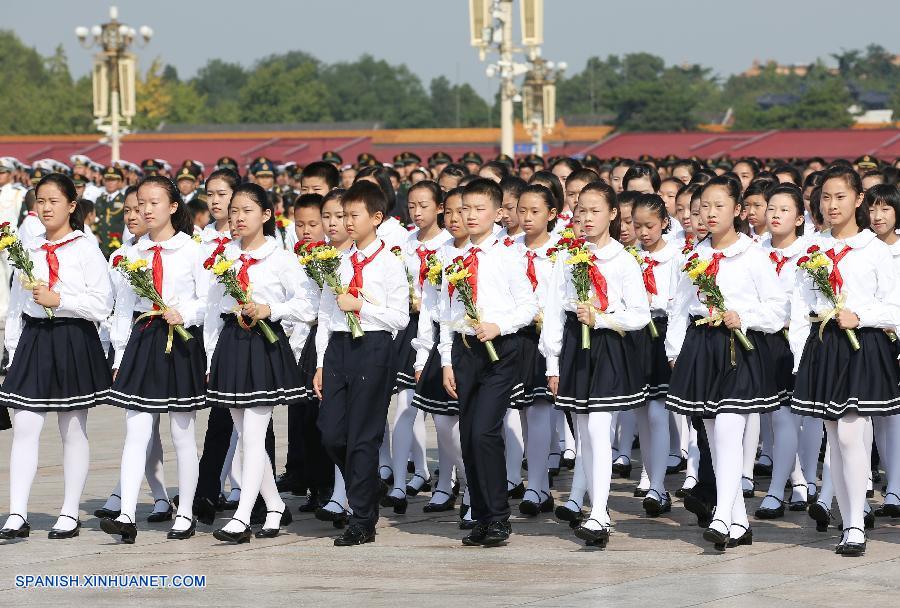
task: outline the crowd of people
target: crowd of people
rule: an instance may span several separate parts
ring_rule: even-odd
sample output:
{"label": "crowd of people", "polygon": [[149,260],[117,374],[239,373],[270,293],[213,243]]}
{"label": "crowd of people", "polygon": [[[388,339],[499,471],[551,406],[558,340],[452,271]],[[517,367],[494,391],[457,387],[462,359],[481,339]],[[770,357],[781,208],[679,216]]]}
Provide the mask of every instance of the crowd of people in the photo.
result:
{"label": "crowd of people", "polygon": [[[704,540],[720,552],[753,543],[746,500],[763,491],[754,519],[781,519],[787,511],[806,511],[820,533],[835,525],[842,532],[836,554],[861,556],[877,517],[900,518],[900,375],[897,328],[900,323],[900,168],[867,155],[854,160],[642,158],[497,157],[399,154],[388,164],[362,153],[353,165],[330,151],[304,167],[260,157],[243,167],[225,156],[211,170],[191,159],[176,168],[159,159],[101,167],[84,157],[25,165],[0,157],[0,248],[4,253],[0,291],[8,365],[0,394],[0,427],[12,429],[9,514],[0,530],[2,540],[29,537],[28,500],[37,469],[39,438],[48,412],[57,412],[63,457],[63,503],[49,538],[78,537],[81,499],[90,464],[86,420],[90,407],[123,408],[125,429],[119,482],[96,514],[101,529],[129,544],[137,539],[136,509],[144,478],[155,502],[148,521],[172,521],[169,539],[188,539],[223,512],[234,512],[212,536],[235,544],[278,535],[293,519],[281,492],[307,497],[300,509],[341,530],[336,547],[374,542],[380,508],[403,516],[413,495],[430,494],[424,512],[458,511],[464,546],[499,546],[511,538],[511,500],[521,518],[551,513],[589,546],[606,548],[614,525],[607,504],[613,476],[632,478],[632,449],[639,445],[642,465],[634,491],[648,518],[672,511],[671,490],[695,516]],[[177,463],[177,496],[167,495],[159,419],[166,412]],[[426,423],[430,418],[437,440],[437,469],[428,466]],[[197,412],[210,409],[200,456],[195,429]],[[284,472],[276,476],[275,440],[288,444]],[[275,428],[272,410],[286,405],[288,428]],[[553,483],[562,469],[573,470],[570,488]]]}

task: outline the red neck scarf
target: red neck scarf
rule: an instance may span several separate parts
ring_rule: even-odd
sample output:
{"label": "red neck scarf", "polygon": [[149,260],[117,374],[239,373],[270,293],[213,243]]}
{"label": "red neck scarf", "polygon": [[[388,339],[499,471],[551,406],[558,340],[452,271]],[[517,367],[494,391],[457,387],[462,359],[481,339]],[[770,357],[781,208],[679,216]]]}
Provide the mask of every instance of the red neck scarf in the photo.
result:
{"label": "red neck scarf", "polygon": [[725,253],[717,252],[712,255],[710,263],[705,271],[705,275],[712,277],[716,277],[718,273],[719,269],[719,264],[721,260],[725,257]]}
{"label": "red neck scarf", "polygon": [[526,275],[530,282],[534,291],[538,285],[538,280],[536,274],[536,270],[534,260],[538,253],[528,250],[530,251],[526,251],[527,264]]}
{"label": "red neck scarf", "polygon": [[[360,259],[362,254],[359,250],[353,253],[350,259],[353,270],[353,275],[348,288],[348,293],[358,298],[363,288],[363,270],[370,262],[374,260],[377,256],[384,248],[384,241],[379,247],[370,257]],[[357,312],[357,316],[360,314]]]}
{"label": "red neck scarf", "polygon": [[428,272],[427,258],[436,253],[436,250],[429,250],[424,245],[417,247],[416,251],[420,262],[418,280],[419,286],[422,287],[427,276]]}
{"label": "red neck scarf", "polygon": [[[152,270],[152,275],[154,287],[158,294],[162,297],[163,289],[163,277],[164,273],[161,252],[162,248],[160,245],[156,245],[150,248],[150,251],[153,251]],[[158,306],[154,303],[153,308],[155,310],[159,310]]]}
{"label": "red neck scarf", "polygon": [[248,291],[250,283],[248,272],[250,267],[259,262],[260,261],[246,254],[242,254],[239,258],[241,262],[241,267],[236,276],[237,279],[241,287],[245,293]]}
{"label": "red neck scarf", "polygon": [[56,253],[57,249],[76,240],[81,237],[75,237],[73,238],[57,244],[44,243],[41,247],[46,253],[46,259],[49,270],[49,278],[48,285],[51,290],[58,281],[59,279],[59,262]]}
{"label": "red neck scarf", "polygon": [[788,260],[786,256],[780,255],[775,251],[771,251],[769,255],[771,261],[775,264],[776,274],[780,275],[780,273]]}
{"label": "red neck scarf", "polygon": [[607,290],[607,282],[594,261],[590,266],[589,271],[589,277],[599,303],[599,307],[600,311],[605,311],[609,305]]}
{"label": "red neck scarf", "polygon": [[648,257],[644,260],[646,265],[642,271],[645,288],[648,294],[658,295],[658,291],[655,279],[654,268],[659,265],[658,261]]}
{"label": "red neck scarf", "polygon": [[466,269],[470,271],[470,276],[466,279],[470,286],[471,286],[473,303],[477,303],[478,285],[477,287],[479,262],[477,254],[483,251],[479,247],[474,247],[469,250],[467,257],[463,260],[463,264]]}
{"label": "red neck scarf", "polygon": [[838,253],[835,253],[834,247],[825,252],[826,256],[832,261],[832,269],[829,275],[828,279],[833,291],[836,294],[841,291],[843,284],[842,276],[838,267],[839,262],[853,249],[848,245],[845,245],[843,249]]}

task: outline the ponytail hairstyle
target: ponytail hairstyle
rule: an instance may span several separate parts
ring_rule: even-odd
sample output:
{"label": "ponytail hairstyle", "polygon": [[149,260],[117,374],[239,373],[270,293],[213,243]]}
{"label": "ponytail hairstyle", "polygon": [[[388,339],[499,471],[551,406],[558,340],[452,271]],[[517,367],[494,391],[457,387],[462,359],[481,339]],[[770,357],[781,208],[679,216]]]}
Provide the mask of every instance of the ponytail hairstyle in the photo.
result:
{"label": "ponytail hairstyle", "polygon": [[657,194],[651,194],[638,194],[633,203],[633,213],[639,208],[645,208],[655,214],[660,221],[662,226],[662,234],[666,234],[670,231],[671,225],[665,203],[661,196]]}
{"label": "ponytail hairstyle", "polygon": [[[832,179],[842,179],[857,196],[864,192],[861,179],[858,173],[848,164],[834,163],[828,167],[824,171],[821,183],[822,187],[828,181]],[[866,229],[870,227],[870,220],[868,204],[864,198],[862,203],[855,210],[855,218],[857,226],[860,230]]]}
{"label": "ponytail hairstyle", "polygon": [[561,182],[557,176],[550,171],[546,170],[541,170],[534,173],[528,182],[529,185],[536,184],[542,185],[548,188],[551,192],[556,201],[556,205],[561,206],[565,200],[565,194]]}
{"label": "ponytail hairstyle", "polygon": [[586,193],[592,192],[601,195],[608,204],[610,211],[616,211],[616,216],[611,222],[609,228],[609,232],[612,239],[619,240],[621,233],[621,215],[619,212],[619,205],[617,196],[612,186],[600,180],[597,180],[586,185],[579,194],[579,198]]}
{"label": "ponytail hairstyle", "polygon": [[158,175],[144,177],[138,184],[138,190],[146,185],[155,185],[165,190],[170,203],[175,203],[177,206],[175,211],[170,217],[170,221],[176,232],[183,232],[189,236],[193,236],[193,224],[191,216],[175,183],[170,179],[166,177]]}
{"label": "ponytail hairstyle", "polygon": [[[799,217],[805,217],[805,207],[801,189],[795,183],[783,183],[767,190],[764,195],[767,203],[776,195],[784,195],[790,197],[794,203]],[[795,227],[795,235],[802,236],[804,232],[804,224]]]}
{"label": "ponytail hairstyle", "polygon": [[[725,188],[727,196],[733,200],[735,204],[742,212],[744,208],[741,190],[741,181],[733,174],[728,173],[715,177],[704,184],[700,191],[701,197],[709,188],[717,186]],[[748,233],[748,227],[745,227],[745,222],[738,214],[734,219],[734,229],[738,232]]]}
{"label": "ponytail hairstyle", "polygon": [[443,208],[444,194],[440,187],[435,181],[428,179],[424,179],[411,186],[407,192],[407,200],[411,192],[418,189],[427,190],[430,194],[432,199],[438,209],[437,214],[437,224],[439,228],[444,228],[444,223]]}
{"label": "ponytail hairstyle", "polygon": [[274,236],[276,231],[276,225],[274,205],[265,189],[255,183],[248,182],[240,185],[235,189],[232,195],[231,202],[233,202],[235,197],[240,194],[248,197],[260,207],[262,211],[269,210],[271,213],[270,217],[263,225],[263,232],[264,236]]}
{"label": "ponytail hairstyle", "polygon": [[[521,193],[521,195],[530,194],[534,194],[540,197],[549,210],[555,210],[557,216],[562,210],[560,202],[555,197],[550,189],[542,184],[535,183],[527,186]],[[552,231],[556,225],[557,217],[548,221],[547,230]]]}
{"label": "ponytail hairstyle", "polygon": [[241,183],[241,176],[235,171],[228,168],[223,168],[215,171],[206,179],[206,184],[208,184],[212,181],[218,179],[224,181],[233,192]]}
{"label": "ponytail hairstyle", "polygon": [[47,184],[52,184],[62,193],[68,203],[75,203],[75,208],[69,215],[68,223],[72,230],[85,230],[83,210],[77,195],[74,183],[69,177],[61,173],[55,172],[47,175],[40,180],[34,190],[35,196],[41,187]]}

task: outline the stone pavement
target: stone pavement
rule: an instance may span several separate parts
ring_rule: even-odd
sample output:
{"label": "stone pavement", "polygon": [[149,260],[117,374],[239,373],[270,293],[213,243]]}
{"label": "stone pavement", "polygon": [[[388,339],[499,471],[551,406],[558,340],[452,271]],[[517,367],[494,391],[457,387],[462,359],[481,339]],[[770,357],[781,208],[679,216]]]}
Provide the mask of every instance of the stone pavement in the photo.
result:
{"label": "stone pavement", "polygon": [[[296,519],[280,537],[237,546],[221,544],[211,536],[212,527],[198,526],[198,534],[189,541],[168,541],[164,536],[171,523],[147,524],[144,519],[153,507],[145,489],[138,511],[139,532],[136,545],[122,545],[100,531],[93,513],[116,483],[124,429],[122,411],[99,407],[88,415],[92,455],[91,471],[82,502],[83,531],[77,539],[52,541],[45,538],[62,500],[61,448],[54,414],[49,415],[42,437],[40,466],[31,497],[29,519],[33,527],[30,539],[0,545],[0,606],[93,606],[132,605],[144,600],[171,606],[402,606],[440,607],[473,604],[480,606],[667,606],[770,606],[781,602],[811,606],[844,606],[860,603],[881,607],[900,603],[900,521],[879,520],[877,529],[869,534],[868,554],[858,559],[842,558],[832,553],[838,531],[818,534],[805,513],[790,513],[783,521],[754,523],[755,544],[717,554],[702,540],[694,519],[677,502],[671,515],[654,520],[643,517],[640,501],[631,496],[634,482],[614,481],[610,505],[616,528],[606,552],[583,547],[566,526],[547,516],[513,519],[514,535],[507,547],[489,549],[461,547],[455,515],[421,513],[427,497],[413,498],[406,516],[396,516],[384,509],[376,543],[354,548],[334,548],[332,526],[295,511],[301,499],[284,495]],[[16,575],[90,574],[205,575],[204,589],[16,589]],[[8,458],[11,435],[0,432],[0,511],[4,519],[8,508]],[[175,463],[166,423],[162,422],[169,493],[175,493]],[[198,416],[198,442],[201,446],[207,414]],[[284,463],[283,431],[279,436],[278,463]],[[276,423],[285,428],[285,409],[277,411]],[[566,490],[569,476],[565,474],[555,485]],[[681,479],[671,475],[667,480],[673,491]],[[755,509],[760,498],[747,501]]]}

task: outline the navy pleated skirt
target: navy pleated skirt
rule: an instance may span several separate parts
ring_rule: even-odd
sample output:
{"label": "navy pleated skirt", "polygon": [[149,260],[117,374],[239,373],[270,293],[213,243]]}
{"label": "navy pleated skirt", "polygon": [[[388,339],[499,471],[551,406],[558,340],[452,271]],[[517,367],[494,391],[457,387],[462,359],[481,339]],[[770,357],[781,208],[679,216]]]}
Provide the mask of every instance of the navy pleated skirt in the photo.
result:
{"label": "navy pleated skirt", "polygon": [[533,405],[536,399],[542,399],[552,403],[553,398],[547,386],[546,367],[546,360],[538,349],[539,334],[535,325],[531,325],[521,329],[517,332],[520,337],[520,374],[521,389],[517,384],[513,392],[511,408],[520,409]]}
{"label": "navy pleated skirt", "polygon": [[393,343],[395,354],[395,358],[398,368],[396,374],[394,392],[410,389],[414,389],[416,385],[414,367],[416,352],[411,343],[417,336],[419,313],[411,312],[409,324],[398,333]]}

